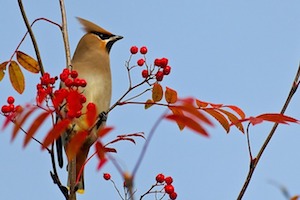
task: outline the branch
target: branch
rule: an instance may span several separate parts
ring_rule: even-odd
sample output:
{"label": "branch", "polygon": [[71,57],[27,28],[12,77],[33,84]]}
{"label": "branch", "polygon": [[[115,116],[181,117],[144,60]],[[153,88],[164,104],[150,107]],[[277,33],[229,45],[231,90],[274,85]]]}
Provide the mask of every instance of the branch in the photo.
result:
{"label": "branch", "polygon": [[65,9],[64,0],[59,0],[60,4],[61,13],[62,21],[61,31],[62,33],[63,39],[65,50],[66,58],[66,62],[67,66],[71,66],[71,61],[70,48],[68,36],[67,24],[66,13]]}
{"label": "branch", "polygon": [[18,0],[18,2],[23,19],[28,31],[32,41],[34,47],[35,53],[37,57],[37,60],[39,64],[40,68],[41,76],[43,76],[44,72],[44,70],[40,54],[36,40],[30,25],[23,6],[22,0]]}
{"label": "branch", "polygon": [[[253,174],[260,159],[263,153],[268,145],[274,134],[278,126],[278,123],[275,123],[272,128],[270,132],[262,146],[256,158],[253,159],[252,163],[250,163],[250,169],[249,169],[247,177],[237,199],[240,200],[241,200],[249,184]],[[298,69],[288,96],[282,108],[280,113],[283,114],[284,114],[293,96],[297,90],[299,84],[300,70],[300,65],[299,63]]]}

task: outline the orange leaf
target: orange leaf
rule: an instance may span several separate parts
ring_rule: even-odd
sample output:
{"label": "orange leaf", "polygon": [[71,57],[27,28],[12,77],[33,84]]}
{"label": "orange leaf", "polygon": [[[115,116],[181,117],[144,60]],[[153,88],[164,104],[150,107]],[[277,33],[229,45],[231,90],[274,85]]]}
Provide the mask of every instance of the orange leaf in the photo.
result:
{"label": "orange leaf", "polygon": [[227,134],[230,130],[230,126],[228,121],[225,116],[216,110],[217,109],[211,108],[204,108],[203,110],[205,111],[217,120],[223,127],[226,130]]}
{"label": "orange leaf", "polygon": [[20,94],[22,94],[25,88],[25,81],[24,76],[19,66],[15,61],[11,61],[10,65],[9,66],[9,73],[10,81],[15,90]]}
{"label": "orange leaf", "polygon": [[198,108],[196,108],[189,104],[184,104],[182,105],[176,106],[177,108],[190,114],[195,116],[196,117],[200,120],[212,126],[213,126],[212,122],[203,114],[202,114]]}
{"label": "orange leaf", "polygon": [[156,82],[153,86],[152,93],[152,99],[154,102],[158,102],[162,99],[163,95],[163,90],[161,85],[157,83]]}
{"label": "orange leaf", "polygon": [[55,124],[54,126],[47,134],[43,142],[42,150],[43,149],[44,149],[54,142],[58,137],[64,133],[71,122],[69,119],[64,119]]}
{"label": "orange leaf", "polygon": [[113,127],[103,127],[105,128],[101,128],[98,133],[98,137],[103,137],[108,133],[114,129]]}
{"label": "orange leaf", "polygon": [[145,104],[145,109],[147,109],[151,107],[153,104],[154,106],[154,101],[150,99],[148,99]]}
{"label": "orange leaf", "polygon": [[233,110],[234,111],[243,119],[245,118],[245,114],[239,107],[232,105],[227,105],[223,107],[227,107]]}
{"label": "orange leaf", "polygon": [[[175,107],[169,106],[168,108],[171,110],[174,115],[184,115],[182,111],[183,110],[178,109]],[[177,124],[180,130],[183,130],[185,128],[185,124],[178,121],[177,120]]]}
{"label": "orange leaf", "polygon": [[179,122],[183,124],[187,127],[196,132],[202,135],[207,137],[209,136],[205,129],[198,123],[193,119],[189,117],[183,115],[179,115],[171,114],[169,115],[168,115],[164,118],[174,121]]}
{"label": "orange leaf", "polygon": [[296,123],[300,122],[296,119],[279,113],[265,113],[267,114],[262,114],[258,116],[256,116],[256,118],[261,119],[263,120],[268,121],[279,123],[287,124],[289,122]]}
{"label": "orange leaf", "polygon": [[178,98],[177,97],[177,92],[174,90],[170,88],[166,87],[165,96],[165,101],[166,99],[167,103],[172,104],[176,102]]}
{"label": "orange leaf", "polygon": [[26,135],[23,145],[23,147],[26,147],[30,140],[36,132],[38,129],[42,124],[48,116],[48,115],[52,113],[53,112],[48,111],[46,112],[44,112],[37,117],[33,122],[30,127]]}
{"label": "orange leaf", "polygon": [[290,200],[298,200],[300,196],[298,195],[291,197]]}
{"label": "orange leaf", "polygon": [[4,77],[5,73],[4,72],[6,69],[6,67],[8,63],[8,61],[1,63],[0,66],[0,82]]}
{"label": "orange leaf", "polygon": [[22,115],[15,121],[15,125],[13,129],[11,141],[13,141],[17,135],[18,132],[26,120],[36,109],[36,107],[34,107],[31,109],[23,115]]}
{"label": "orange leaf", "polygon": [[200,108],[206,107],[210,104],[209,103],[202,101],[201,101],[197,99],[196,100],[196,105]]}
{"label": "orange leaf", "polygon": [[239,119],[233,114],[227,111],[222,109],[218,109],[218,110],[226,115],[231,123],[235,125],[243,134],[244,132],[244,128],[241,122],[239,122]]}
{"label": "orange leaf", "polygon": [[77,154],[80,149],[80,148],[84,142],[88,134],[88,132],[86,131],[81,131],[79,132],[78,132],[72,137],[70,141],[66,146],[66,154],[69,161],[71,161]]}
{"label": "orange leaf", "polygon": [[30,56],[24,53],[25,52],[17,51],[17,60],[22,67],[27,70],[33,73],[39,73],[40,69],[40,68],[37,61]]}
{"label": "orange leaf", "polygon": [[107,152],[105,147],[103,146],[101,142],[97,141],[95,145],[97,154],[99,159],[100,159],[100,161],[97,168],[99,171],[106,162],[107,162],[107,158],[105,157],[105,153]]}
{"label": "orange leaf", "polygon": [[87,106],[86,119],[88,127],[91,127],[95,122],[97,118],[97,114],[96,107],[94,103],[89,103]]}

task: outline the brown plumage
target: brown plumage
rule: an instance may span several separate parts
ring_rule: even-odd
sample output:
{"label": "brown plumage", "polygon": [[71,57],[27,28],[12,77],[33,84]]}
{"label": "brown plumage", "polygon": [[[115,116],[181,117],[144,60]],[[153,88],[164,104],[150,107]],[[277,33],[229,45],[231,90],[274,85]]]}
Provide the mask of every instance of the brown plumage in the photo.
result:
{"label": "brown plumage", "polygon": [[[91,102],[95,104],[98,114],[105,112],[109,109],[111,99],[112,87],[109,53],[114,42],[123,38],[123,37],[114,35],[111,33],[93,23],[81,18],[78,18],[86,33],[80,40],[74,53],[71,64],[72,64],[72,69],[78,71],[78,78],[84,79],[87,81],[87,85],[82,91],[87,100],[83,107],[82,113],[85,113],[86,105]],[[76,178],[87,157],[90,147],[97,139],[96,132],[97,134],[97,128],[104,127],[105,123],[104,121],[100,126],[92,130],[88,138],[81,147],[76,156]],[[62,137],[62,143],[65,147],[69,140],[80,129],[76,122],[80,122],[83,117],[76,119],[72,131],[66,132]],[[84,188],[83,173],[82,174],[81,179],[77,186],[78,186],[78,192],[83,192]],[[59,140],[58,142],[58,153],[59,165],[62,166],[62,153]],[[68,168],[70,168],[72,163],[68,163]],[[70,169],[69,171],[69,180],[70,178]]]}

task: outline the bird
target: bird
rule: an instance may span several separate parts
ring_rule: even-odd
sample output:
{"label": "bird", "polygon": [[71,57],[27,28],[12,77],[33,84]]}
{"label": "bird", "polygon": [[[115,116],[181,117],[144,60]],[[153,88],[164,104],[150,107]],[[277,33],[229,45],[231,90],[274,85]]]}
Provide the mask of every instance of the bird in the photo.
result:
{"label": "bird", "polygon": [[[112,82],[110,64],[110,58],[109,54],[113,44],[124,37],[115,35],[110,32],[91,22],[82,18],[77,17],[77,18],[83,27],[84,31],[86,32],[80,40],[76,48],[71,61],[72,70],[76,70],[78,74],[78,78],[87,80],[87,85],[82,90],[83,95],[86,97],[86,103],[84,104],[82,113],[84,113],[88,103],[94,103],[98,114],[102,114],[107,112],[110,106],[112,91]],[[89,149],[97,139],[97,130],[105,126],[105,120],[103,120],[93,128],[89,134],[89,139],[85,140],[76,155],[76,166],[72,167],[76,169],[76,177],[77,177],[87,158],[89,151]],[[79,127],[72,123],[72,129],[66,130],[56,142],[57,154],[59,166],[63,167],[63,145],[66,149],[66,146],[70,140],[70,137],[74,136],[79,131]],[[84,177],[83,170],[80,179],[76,186],[77,193],[84,193]],[[70,187],[71,172],[68,169],[68,187]],[[71,168],[74,163],[70,162],[67,167],[69,169]],[[83,115],[75,120],[78,121],[83,120]],[[65,87],[63,83],[60,87]]]}

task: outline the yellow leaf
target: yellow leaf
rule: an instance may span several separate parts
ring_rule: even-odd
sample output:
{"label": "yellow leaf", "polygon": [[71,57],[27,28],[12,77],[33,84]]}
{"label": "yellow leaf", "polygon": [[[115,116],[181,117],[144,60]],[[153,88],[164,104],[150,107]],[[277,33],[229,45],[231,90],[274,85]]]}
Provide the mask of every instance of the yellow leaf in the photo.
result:
{"label": "yellow leaf", "polygon": [[165,96],[165,100],[170,104],[172,104],[176,102],[178,98],[177,97],[177,92],[174,90],[170,88],[166,87]]}
{"label": "yellow leaf", "polygon": [[11,83],[15,90],[20,94],[22,94],[25,88],[25,83],[24,76],[19,66],[15,61],[11,61],[10,65],[9,66],[9,75]]}
{"label": "yellow leaf", "polygon": [[22,67],[27,70],[33,73],[39,73],[40,69],[40,68],[37,61],[35,59],[28,55],[20,51],[17,51],[17,60]]}
{"label": "yellow leaf", "polygon": [[152,93],[152,99],[154,102],[158,102],[162,99],[163,95],[163,90],[161,85],[157,83],[156,82],[153,86]]}
{"label": "yellow leaf", "polygon": [[6,67],[8,63],[7,61],[0,64],[0,82],[4,77],[5,73],[4,72],[6,69]]}
{"label": "yellow leaf", "polygon": [[147,109],[151,107],[154,103],[154,101],[150,99],[148,99],[145,104],[145,109]]}

